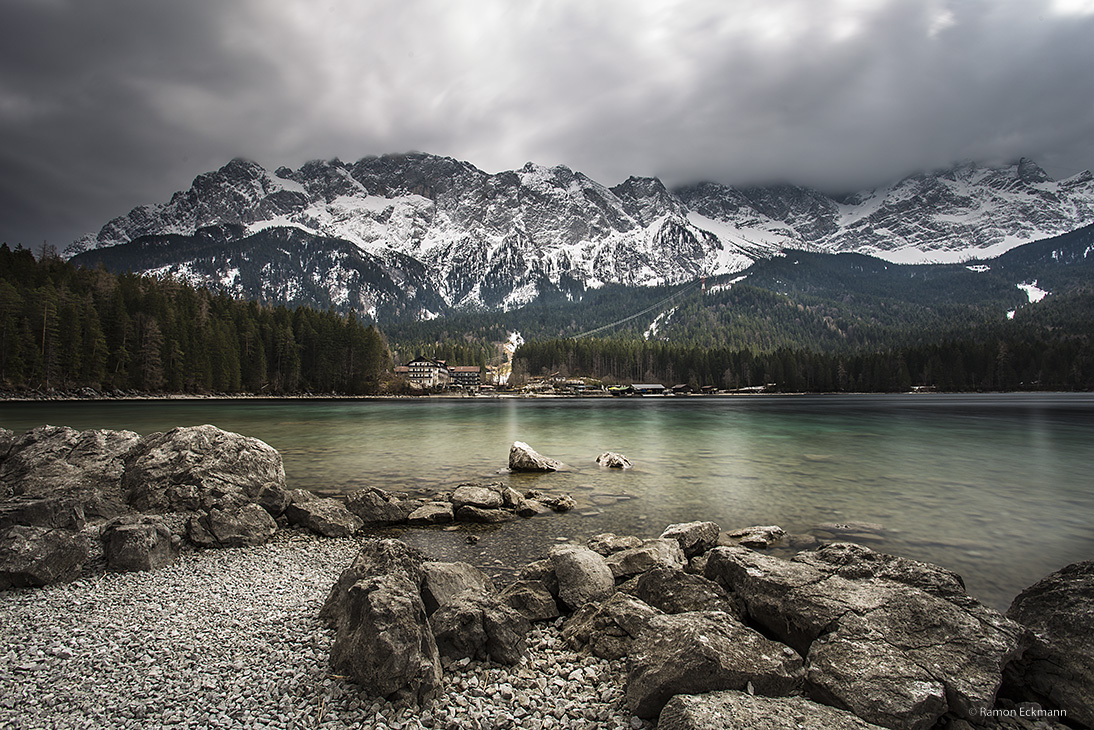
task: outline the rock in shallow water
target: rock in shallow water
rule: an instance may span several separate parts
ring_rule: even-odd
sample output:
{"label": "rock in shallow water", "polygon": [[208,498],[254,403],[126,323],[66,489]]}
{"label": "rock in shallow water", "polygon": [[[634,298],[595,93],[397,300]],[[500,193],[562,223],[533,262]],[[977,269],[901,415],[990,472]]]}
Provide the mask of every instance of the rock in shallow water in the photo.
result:
{"label": "rock in shallow water", "polygon": [[541,455],[524,442],[516,441],[511,446],[508,463],[510,471],[525,472],[546,472],[557,471],[565,467],[564,463]]}

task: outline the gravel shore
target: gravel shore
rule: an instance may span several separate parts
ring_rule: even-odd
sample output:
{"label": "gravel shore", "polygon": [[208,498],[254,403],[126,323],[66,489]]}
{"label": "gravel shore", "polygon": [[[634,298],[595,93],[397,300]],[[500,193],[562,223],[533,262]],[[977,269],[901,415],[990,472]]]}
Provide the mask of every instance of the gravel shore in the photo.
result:
{"label": "gravel shore", "polygon": [[354,539],[321,539],[292,530],[281,530],[271,542],[261,547],[184,552],[177,564],[154,572],[114,573],[95,570],[71,584],[0,592],[0,728],[277,728],[504,729],[598,728],[628,730],[644,726],[624,707],[624,665],[575,653],[566,648],[557,625],[538,625],[529,637],[529,656],[516,668],[471,660],[445,664],[443,693],[429,706],[411,710],[363,696],[356,685],[332,674],[327,662],[333,633],[318,620],[318,612],[336,578],[358,551]]}

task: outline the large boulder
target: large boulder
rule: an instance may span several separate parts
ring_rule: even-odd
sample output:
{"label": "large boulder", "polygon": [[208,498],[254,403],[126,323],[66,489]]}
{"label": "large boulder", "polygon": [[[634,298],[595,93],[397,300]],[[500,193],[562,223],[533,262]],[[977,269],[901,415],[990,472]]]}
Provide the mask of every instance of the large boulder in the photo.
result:
{"label": "large boulder", "polygon": [[495,587],[490,577],[470,564],[462,562],[446,562],[429,561],[422,563],[423,578],[421,586],[422,597],[428,613],[433,614],[438,608],[451,602],[459,595],[468,591],[480,594],[495,593]]}
{"label": "large boulder", "polygon": [[[814,699],[851,710],[861,718],[884,726],[912,730],[930,727],[946,712],[967,720],[981,718],[993,707],[1004,667],[1025,650],[1027,638],[1024,628],[963,594],[952,600],[909,583],[882,577],[891,573],[904,578],[922,572],[897,560],[878,559],[863,552],[864,567],[853,569],[849,560],[837,560],[831,569],[818,568],[829,563],[821,557],[788,562],[741,547],[718,547],[710,552],[705,574],[743,599],[749,619],[806,656],[806,690]],[[840,573],[860,574],[867,577],[851,580]]]}
{"label": "large boulder", "polygon": [[305,528],[317,534],[328,537],[349,537],[361,530],[364,524],[361,518],[349,511],[344,503],[332,498],[318,498],[309,501],[293,502],[286,507],[285,515],[290,524]]}
{"label": "large boulder", "polygon": [[424,555],[399,540],[370,538],[363,541],[358,552],[349,566],[342,571],[320,611],[320,617],[333,628],[338,628],[345,619],[349,609],[347,603],[349,589],[360,580],[379,575],[400,575],[419,590],[423,580]]}
{"label": "large boulder", "polygon": [[379,488],[372,487],[359,490],[349,495],[346,500],[346,508],[362,520],[364,525],[384,525],[405,523],[412,512],[420,506],[419,502],[404,501],[393,495]]}
{"label": "large boulder", "polygon": [[13,526],[0,533],[0,590],[22,587],[34,587],[70,581],[77,577],[90,556],[90,543],[83,534],[67,530],[28,526]]}
{"label": "large boulder", "polygon": [[86,519],[83,500],[75,496],[55,496],[35,497],[20,495],[0,502],[0,531],[12,525],[23,525],[80,530],[86,525]]}
{"label": "large boulder", "polygon": [[122,483],[127,458],[140,442],[140,436],[132,431],[93,430],[79,431],[67,427],[43,426],[26,432],[12,443],[6,459],[0,465],[0,500],[13,496],[72,498],[88,517],[111,518],[126,512],[126,491]]}
{"label": "large boulder", "polygon": [[829,574],[834,574],[850,580],[879,579],[910,585],[942,598],[960,603],[967,603],[973,601],[967,594],[963,579],[956,573],[940,566],[903,557],[877,552],[859,544],[842,542],[827,544],[813,551],[799,553],[792,558],[793,562],[807,564]]}
{"label": "large boulder", "polygon": [[1033,643],[1024,656],[1007,669],[1007,691],[1018,698],[1041,703],[1044,707],[1064,711],[1068,720],[1094,728],[1094,560],[1070,565],[1046,577],[1017,596],[1007,612],[1008,617],[1023,624],[1034,632]]}
{"label": "large boulder", "polygon": [[229,548],[259,545],[268,541],[277,531],[277,524],[266,509],[255,503],[246,503],[238,506],[224,505],[192,516],[188,522],[187,535],[192,544],[205,548]]}
{"label": "large boulder", "polygon": [[694,694],[727,689],[744,690],[750,687],[760,695],[783,696],[793,694],[802,689],[803,659],[791,648],[769,639],[723,612],[692,612],[652,617],[648,630],[640,635],[631,648],[626,690],[627,705],[638,717],[655,718],[673,695]]}
{"label": "large boulder", "polygon": [[182,427],[147,436],[127,457],[122,483],[132,505],[143,512],[193,511],[210,508],[226,500],[239,501],[256,501],[266,486],[272,484],[284,490],[285,478],[281,457],[278,452],[260,440],[225,431],[210,425]]}
{"label": "large boulder", "polygon": [[786,697],[774,698],[754,695],[734,690],[725,690],[698,695],[680,694],[672,698],[660,713],[657,724],[658,730],[880,730],[879,726],[868,723],[848,712],[813,702],[803,697]]}
{"label": "large boulder", "polygon": [[175,562],[178,558],[180,541],[160,519],[154,516],[136,515],[127,515],[115,519],[104,525],[100,533],[107,567],[113,570],[122,572],[154,570]]}
{"label": "large boulder", "polygon": [[602,600],[615,591],[615,581],[611,570],[603,557],[591,550],[578,546],[564,545],[557,546],[550,551],[550,560],[559,585],[558,598],[571,609],[577,609],[590,602]]}
{"label": "large boulder", "polygon": [[348,676],[369,695],[413,703],[423,703],[434,695],[441,683],[440,657],[419,591],[418,586],[399,573],[362,578],[350,585],[344,599],[345,610],[339,622],[331,650],[330,665],[336,673]]}
{"label": "large boulder", "polygon": [[680,523],[670,525],[661,533],[660,538],[677,540],[686,557],[690,558],[703,553],[714,547],[718,541],[720,533],[720,529],[716,522],[704,521]]}
{"label": "large boulder", "polygon": [[625,579],[658,568],[667,568],[677,570],[683,569],[685,562],[684,555],[677,541],[669,539],[658,538],[644,541],[640,547],[627,549],[610,554],[605,560],[616,579]]}
{"label": "large boulder", "polygon": [[557,471],[566,467],[563,463],[541,455],[524,442],[516,441],[511,446],[508,465],[510,470],[516,472],[546,472]]}
{"label": "large boulder", "polygon": [[527,652],[527,635],[531,629],[531,623],[514,609],[499,600],[498,596],[477,590],[467,590],[451,598],[431,615],[430,622],[439,652],[450,659],[472,658],[512,665],[519,663]]}
{"label": "large boulder", "polygon": [[743,604],[736,596],[732,596],[720,585],[702,576],[690,574],[674,568],[659,567],[646,572],[619,586],[618,590],[630,594],[665,613],[673,614],[697,611],[723,611],[741,620],[744,614]]}
{"label": "large boulder", "polygon": [[586,650],[598,657],[610,660],[618,659],[628,655],[636,638],[649,628],[653,617],[661,615],[661,611],[628,594],[616,593],[603,602],[587,604],[572,615],[563,628],[563,636],[575,650]]}

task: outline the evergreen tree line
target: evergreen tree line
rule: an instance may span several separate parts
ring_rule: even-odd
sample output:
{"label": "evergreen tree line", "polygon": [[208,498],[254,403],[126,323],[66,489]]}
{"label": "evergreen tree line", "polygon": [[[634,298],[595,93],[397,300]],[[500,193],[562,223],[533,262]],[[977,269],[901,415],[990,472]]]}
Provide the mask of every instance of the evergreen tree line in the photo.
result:
{"label": "evergreen tree line", "polygon": [[1085,391],[1094,389],[1094,347],[1088,338],[1064,337],[1056,339],[1022,338],[943,342],[873,352],[830,353],[784,348],[766,352],[675,345],[663,342],[628,339],[555,339],[525,343],[516,351],[513,374],[517,377],[552,375],[598,377],[609,382],[654,382],[733,389],[763,386],[782,392],[904,392],[915,386],[927,386],[946,391],[1054,390]]}
{"label": "evergreen tree line", "polygon": [[153,393],[215,393],[295,394],[305,392],[352,394],[374,393],[390,367],[390,355],[381,332],[349,315],[239,301],[173,280],[79,268],[52,255],[37,261],[28,249],[0,246],[0,385],[9,390],[63,390],[139,391]]}

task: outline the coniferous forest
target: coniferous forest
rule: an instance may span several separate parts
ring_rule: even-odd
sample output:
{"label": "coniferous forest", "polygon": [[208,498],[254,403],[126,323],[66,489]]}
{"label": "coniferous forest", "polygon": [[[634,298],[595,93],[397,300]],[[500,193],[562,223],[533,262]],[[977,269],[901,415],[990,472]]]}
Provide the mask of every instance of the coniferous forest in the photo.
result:
{"label": "coniferous forest", "polygon": [[37,261],[30,251],[19,247],[14,250],[0,245],[0,387],[10,391],[68,392],[86,389],[105,392],[178,393],[248,393],[270,395],[309,393],[369,394],[378,390],[382,376],[390,370],[390,355],[381,332],[349,315],[239,301],[173,280],[79,268],[52,255]]}

